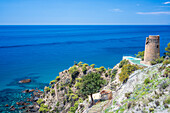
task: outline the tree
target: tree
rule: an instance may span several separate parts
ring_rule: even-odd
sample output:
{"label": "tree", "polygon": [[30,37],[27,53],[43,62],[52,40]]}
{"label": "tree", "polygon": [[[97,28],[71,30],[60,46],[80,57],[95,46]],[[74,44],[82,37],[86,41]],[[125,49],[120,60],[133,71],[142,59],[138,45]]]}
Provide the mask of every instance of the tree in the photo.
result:
{"label": "tree", "polygon": [[140,59],[144,60],[144,51],[139,51],[137,55],[135,54],[137,58],[142,58]]}
{"label": "tree", "polygon": [[107,82],[101,77],[102,76],[98,73],[93,73],[93,72],[88,74],[84,76],[83,75],[83,80],[82,84],[80,88],[80,93],[86,96],[89,95],[91,96],[92,104],[94,104],[94,101],[92,95],[93,94],[98,92],[102,86],[103,85]]}
{"label": "tree", "polygon": [[165,54],[168,56],[170,56],[170,44],[169,42],[167,46],[169,46],[165,48],[165,51],[167,51]]}

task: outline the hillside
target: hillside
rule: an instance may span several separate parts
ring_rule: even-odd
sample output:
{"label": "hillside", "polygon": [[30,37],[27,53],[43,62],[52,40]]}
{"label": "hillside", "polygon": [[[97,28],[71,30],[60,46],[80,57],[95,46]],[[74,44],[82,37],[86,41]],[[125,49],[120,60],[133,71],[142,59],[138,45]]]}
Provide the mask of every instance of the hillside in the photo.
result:
{"label": "hillside", "polygon": [[105,109],[103,109],[103,112],[110,113],[114,112],[119,113],[117,112],[132,113],[137,113],[137,112],[141,113],[155,112],[162,113],[166,113],[170,112],[169,106],[170,104],[170,98],[169,94],[170,90],[170,83],[169,79],[170,73],[169,68],[170,70],[170,65],[157,64],[157,65],[152,66],[144,69],[135,71],[133,74],[131,74],[128,80],[125,84],[122,84],[120,88],[117,91],[113,92],[113,96],[114,98],[110,101],[112,101],[110,105]]}
{"label": "hillside", "polygon": [[[39,112],[52,112],[67,113],[65,112],[72,113],[96,113],[103,112],[110,113],[129,112],[133,113],[140,112],[138,113],[144,112],[142,113],[153,112],[162,112],[166,113],[169,112],[169,108],[170,100],[169,93],[170,89],[169,82],[170,84],[169,78],[170,70],[169,60],[165,60],[163,63],[154,65],[149,67],[140,67],[136,65],[130,64],[130,62],[123,60],[112,69],[107,69],[103,67],[95,68],[95,65],[93,63],[90,67],[88,64],[80,62],[80,63],[74,65],[67,70],[60,72],[56,79],[50,82],[50,86],[44,88],[44,93],[38,101],[36,106],[39,106]],[[99,73],[102,79],[106,81],[96,93],[93,98],[96,104],[92,105],[90,98],[88,100],[88,95],[84,95],[79,91],[82,86],[83,82],[83,77],[92,73]],[[106,90],[111,91],[112,99],[101,100],[101,97],[95,100],[95,95],[100,95],[100,92]],[[123,73],[128,73],[127,75]]]}

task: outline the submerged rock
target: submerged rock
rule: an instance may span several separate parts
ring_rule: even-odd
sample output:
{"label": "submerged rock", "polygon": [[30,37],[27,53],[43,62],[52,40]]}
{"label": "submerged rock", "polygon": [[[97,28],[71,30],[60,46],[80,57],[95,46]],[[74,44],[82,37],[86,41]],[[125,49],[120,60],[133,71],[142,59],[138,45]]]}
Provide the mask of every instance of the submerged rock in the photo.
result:
{"label": "submerged rock", "polygon": [[27,89],[23,91],[21,92],[23,93],[28,93],[30,91]]}
{"label": "submerged rock", "polygon": [[5,107],[8,107],[10,105],[6,104]]}
{"label": "submerged rock", "polygon": [[25,80],[20,80],[19,83],[27,83],[31,82],[31,79],[23,79]]}

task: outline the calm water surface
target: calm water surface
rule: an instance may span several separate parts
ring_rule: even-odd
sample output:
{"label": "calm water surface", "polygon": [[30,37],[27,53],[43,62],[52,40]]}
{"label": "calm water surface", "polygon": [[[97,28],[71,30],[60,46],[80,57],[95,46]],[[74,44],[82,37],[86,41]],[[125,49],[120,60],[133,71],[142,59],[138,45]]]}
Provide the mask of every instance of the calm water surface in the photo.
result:
{"label": "calm water surface", "polygon": [[[4,99],[4,96],[13,92],[14,88],[15,89],[20,92],[20,90],[38,87],[42,88],[46,85],[57,76],[59,72],[69,68],[75,61],[79,62],[80,61],[90,64],[96,63],[97,67],[103,66],[112,68],[116,64],[121,60],[123,55],[133,55],[140,51],[144,51],[145,38],[150,35],[160,35],[160,40],[161,56],[164,52],[164,49],[170,41],[170,26],[0,26],[0,89],[1,93],[0,94],[0,105],[5,104],[6,101],[10,101],[11,98],[15,98],[17,96],[11,95],[8,99]],[[30,78],[34,81],[30,84],[22,85],[18,84],[17,81],[26,78]],[[18,95],[18,93],[15,94]]]}

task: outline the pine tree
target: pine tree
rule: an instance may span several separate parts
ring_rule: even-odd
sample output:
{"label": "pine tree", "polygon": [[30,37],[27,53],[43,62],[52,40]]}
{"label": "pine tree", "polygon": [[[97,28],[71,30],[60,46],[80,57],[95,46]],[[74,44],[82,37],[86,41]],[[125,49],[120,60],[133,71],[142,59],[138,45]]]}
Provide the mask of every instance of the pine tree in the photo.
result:
{"label": "pine tree", "polygon": [[86,75],[83,77],[83,81],[82,84],[80,88],[80,92],[84,95],[87,95],[85,96],[90,95],[91,96],[92,104],[94,104],[94,100],[93,99],[92,94],[99,92],[99,91],[102,86],[103,85],[104,85],[106,81],[103,79],[99,73],[90,73]]}
{"label": "pine tree", "polygon": [[170,44],[169,42],[167,46],[169,46],[165,48],[165,51],[167,51],[165,54],[168,56],[170,56]]}

